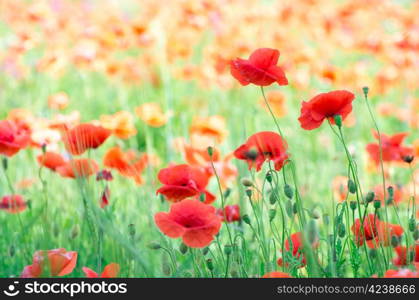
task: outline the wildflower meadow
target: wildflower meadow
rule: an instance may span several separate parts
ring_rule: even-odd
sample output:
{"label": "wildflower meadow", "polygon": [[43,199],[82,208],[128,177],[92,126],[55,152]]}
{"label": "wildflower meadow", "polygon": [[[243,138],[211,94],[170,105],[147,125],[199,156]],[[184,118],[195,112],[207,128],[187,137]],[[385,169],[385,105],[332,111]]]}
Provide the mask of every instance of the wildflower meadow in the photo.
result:
{"label": "wildflower meadow", "polygon": [[278,0],[186,0],[166,1],[138,0],[38,0],[0,0],[0,277],[179,278],[258,278],[419,277],[419,168],[419,1],[410,0]]}

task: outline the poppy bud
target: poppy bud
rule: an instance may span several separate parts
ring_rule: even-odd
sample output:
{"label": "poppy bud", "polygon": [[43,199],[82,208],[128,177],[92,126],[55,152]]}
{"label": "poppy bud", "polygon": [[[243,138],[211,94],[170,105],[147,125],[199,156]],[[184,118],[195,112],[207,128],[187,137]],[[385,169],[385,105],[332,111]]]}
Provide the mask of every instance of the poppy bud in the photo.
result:
{"label": "poppy bud", "polygon": [[253,182],[249,179],[247,178],[243,178],[241,181],[242,185],[246,187],[251,187],[253,186]]}
{"label": "poppy bud", "polygon": [[336,115],[334,115],[334,119],[335,123],[338,127],[342,127],[342,116],[338,114]]}
{"label": "poppy bud", "polygon": [[416,228],[416,220],[414,218],[410,218],[409,221],[408,225],[409,231],[414,232]]}
{"label": "poppy bud", "polygon": [[394,190],[393,186],[389,186],[387,189],[388,193],[389,193],[389,197],[394,198]]}
{"label": "poppy bud", "polygon": [[207,259],[206,262],[207,268],[211,271],[215,270],[214,269],[214,267],[212,259]]}
{"label": "poppy bud", "polygon": [[242,220],[245,221],[243,222],[249,225],[251,224],[251,222],[249,216],[246,214],[242,216]]}
{"label": "poppy bud", "polygon": [[47,148],[47,146],[44,142],[41,146],[42,153],[45,154],[47,149],[46,146]]}
{"label": "poppy bud", "polygon": [[375,196],[375,193],[373,191],[369,191],[366,196],[366,202],[369,203],[373,201]]}
{"label": "poppy bud", "polygon": [[128,230],[129,234],[132,238],[135,236],[136,232],[135,225],[133,224],[129,224],[128,226]]}
{"label": "poppy bud", "polygon": [[286,203],[286,210],[287,214],[291,219],[293,215],[293,204],[291,200],[288,200]]}
{"label": "poppy bud", "polygon": [[161,245],[159,243],[155,242],[152,242],[148,244],[148,248],[152,249],[153,250],[157,250],[161,248]]}
{"label": "poppy bud", "polygon": [[417,228],[416,228],[413,234],[413,237],[415,241],[419,239],[419,229]]}
{"label": "poppy bud", "polygon": [[350,193],[355,194],[356,192],[357,187],[356,186],[355,182],[351,179],[349,179],[348,182],[348,189]]}
{"label": "poppy bud", "polygon": [[231,189],[229,188],[227,188],[224,193],[224,198],[226,199],[230,196],[231,192]]}
{"label": "poppy bud", "polygon": [[266,179],[270,184],[272,181],[272,175],[270,171],[266,174]]}
{"label": "poppy bud", "polygon": [[271,205],[274,205],[276,203],[278,196],[276,191],[275,190],[271,192],[269,199]]}
{"label": "poppy bud", "polygon": [[209,146],[208,148],[207,146],[207,151],[210,157],[214,156],[213,155],[213,147]]}
{"label": "poppy bud", "polygon": [[369,88],[366,86],[362,88],[363,92],[365,97],[367,97],[369,92]]}
{"label": "poppy bud", "polygon": [[276,214],[276,210],[274,209],[270,209],[269,212],[269,220],[270,222],[275,218]]}
{"label": "poppy bud", "polygon": [[205,202],[206,195],[205,194],[205,193],[201,193],[199,199],[201,202]]}
{"label": "poppy bud", "polygon": [[374,207],[375,209],[379,209],[381,206],[381,202],[379,200],[375,200],[374,203]]}
{"label": "poppy bud", "polygon": [[297,203],[294,203],[293,206],[293,214],[297,214],[298,210]]}
{"label": "poppy bud", "polygon": [[343,238],[344,236],[345,238],[346,233],[346,229],[344,224],[342,223],[341,222],[338,226],[337,230],[339,237]]}
{"label": "poppy bud", "polygon": [[414,156],[410,155],[406,155],[408,156],[403,156],[403,161],[409,164],[412,163],[413,159],[414,161]]}
{"label": "poppy bud", "polygon": [[231,254],[232,250],[232,249],[231,245],[225,245],[224,248],[224,253],[228,256]]}
{"label": "poppy bud", "polygon": [[5,171],[7,171],[8,167],[8,160],[5,156],[2,160],[2,166]]}
{"label": "poppy bud", "polygon": [[352,210],[356,210],[357,206],[357,205],[356,201],[350,201],[350,207]]}
{"label": "poppy bud", "polygon": [[78,235],[80,231],[79,225],[77,224],[74,226],[73,226],[70,237],[72,238],[70,239],[75,239]]}
{"label": "poppy bud", "polygon": [[251,198],[252,194],[252,190],[250,189],[246,189],[246,191],[245,191],[247,196],[250,198]]}
{"label": "poppy bud", "polygon": [[377,250],[375,249],[371,249],[369,252],[369,256],[373,259],[377,257]]}
{"label": "poppy bud", "polygon": [[179,251],[183,254],[186,254],[188,250],[188,247],[183,243],[181,243],[179,247]]}
{"label": "poppy bud", "polygon": [[392,247],[397,247],[399,244],[399,240],[397,236],[393,235],[391,237],[391,243]]}
{"label": "poppy bud", "polygon": [[208,254],[209,250],[209,247],[206,247],[202,249],[202,253],[204,256]]}
{"label": "poppy bud", "polygon": [[294,194],[293,189],[290,185],[286,184],[285,183],[284,190],[284,194],[290,199],[292,199]]}

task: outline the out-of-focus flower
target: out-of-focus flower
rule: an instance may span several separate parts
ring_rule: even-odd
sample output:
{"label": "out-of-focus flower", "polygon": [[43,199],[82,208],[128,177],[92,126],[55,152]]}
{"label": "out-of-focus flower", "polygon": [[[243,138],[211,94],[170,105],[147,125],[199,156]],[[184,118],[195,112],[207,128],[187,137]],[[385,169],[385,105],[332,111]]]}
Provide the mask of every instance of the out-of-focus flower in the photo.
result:
{"label": "out-of-focus flower", "polygon": [[69,98],[67,94],[64,92],[60,92],[49,96],[48,99],[48,107],[52,109],[61,110],[63,110],[68,107],[69,102]]}
{"label": "out-of-focus flower", "polygon": [[152,127],[160,127],[166,124],[168,117],[167,115],[163,113],[161,108],[159,104],[157,103],[151,102],[149,103],[145,103],[135,109],[135,112],[140,119],[148,125]]}
{"label": "out-of-focus flower", "polygon": [[[190,135],[195,135],[196,134],[202,136],[206,136],[218,143],[222,143],[225,139],[227,135],[228,131],[226,129],[225,119],[220,116],[211,116],[209,117],[195,117],[192,122],[190,129]],[[212,146],[211,144],[207,146]]]}
{"label": "out-of-focus flower", "polygon": [[27,204],[24,200],[23,196],[22,196],[18,194],[13,194],[15,195],[7,195],[2,197],[0,203],[0,209],[12,214],[19,213],[23,211],[27,208]]}
{"label": "out-of-focus flower", "polygon": [[332,185],[334,196],[340,202],[344,201],[345,200],[348,193],[348,177],[344,176],[336,176],[333,180]]}
{"label": "out-of-focus flower", "polygon": [[[275,90],[274,91],[270,91],[266,93],[266,99],[274,115],[279,118],[285,116],[287,112],[285,105],[285,97],[283,93],[279,91]],[[268,108],[263,98],[260,101],[261,106],[266,110],[268,110]]]}
{"label": "out-of-focus flower", "polygon": [[268,273],[267,273],[262,276],[262,278],[291,278],[293,277],[289,274],[284,272],[277,271],[273,271]]}
{"label": "out-of-focus flower", "polygon": [[77,159],[71,160],[60,166],[56,168],[56,172],[63,177],[68,178],[77,178],[88,177],[98,172],[99,168],[96,162],[92,159],[86,159]]}
{"label": "out-of-focus flower", "polygon": [[113,278],[117,277],[120,270],[120,268],[119,264],[115,263],[110,263],[104,267],[103,271],[100,275],[91,269],[86,267],[81,268],[85,274],[87,278]]}
{"label": "out-of-focus flower", "polygon": [[228,205],[224,207],[224,210],[221,208],[216,211],[217,215],[221,217],[222,221],[230,223],[233,222],[239,221],[241,217],[240,216],[240,209],[239,205]]}
{"label": "out-of-focus flower", "polygon": [[132,114],[126,111],[121,111],[111,115],[101,115],[100,122],[103,127],[112,131],[112,134],[119,138],[123,139],[127,139],[132,136],[136,135],[137,131],[134,125],[134,122]]}
{"label": "out-of-focus flower", "polygon": [[0,155],[4,155],[10,157],[14,155],[24,148],[28,145],[30,141],[30,137],[29,133],[26,128],[22,128],[14,122],[6,120],[2,120],[0,123]]}
{"label": "out-of-focus flower", "polygon": [[45,153],[38,155],[37,158],[38,163],[42,166],[52,170],[54,172],[57,168],[62,166],[66,164],[66,160],[63,157],[63,156],[57,153],[51,152],[45,152]]}
{"label": "out-of-focus flower", "polygon": [[83,154],[86,150],[91,149],[95,149],[102,145],[110,135],[111,131],[101,126],[97,126],[87,123],[77,125],[77,126],[63,133],[63,140],[67,150],[73,155],[79,155]]}
{"label": "out-of-focus flower", "polygon": [[[289,238],[285,240],[285,249],[286,253],[290,253],[295,259],[300,260],[300,265],[299,263],[298,267],[304,267],[306,264],[306,259],[302,252],[304,247],[303,241],[303,237],[301,232],[296,232],[298,233],[291,234]],[[282,266],[284,262],[284,258],[279,258],[277,262],[278,266]],[[318,242],[314,241],[311,246],[313,248],[317,248],[318,246]],[[287,262],[286,265],[288,264]]]}
{"label": "out-of-focus flower", "polygon": [[[399,133],[391,136],[387,136],[386,134],[381,134],[382,160],[386,162],[401,162],[404,156],[411,155],[413,154],[413,149],[402,145],[403,141],[407,135],[407,133]],[[371,143],[367,145],[366,149],[370,157],[377,166],[380,162],[380,147],[379,143],[375,144]],[[379,141],[379,137],[378,133],[374,132],[374,137]]]}

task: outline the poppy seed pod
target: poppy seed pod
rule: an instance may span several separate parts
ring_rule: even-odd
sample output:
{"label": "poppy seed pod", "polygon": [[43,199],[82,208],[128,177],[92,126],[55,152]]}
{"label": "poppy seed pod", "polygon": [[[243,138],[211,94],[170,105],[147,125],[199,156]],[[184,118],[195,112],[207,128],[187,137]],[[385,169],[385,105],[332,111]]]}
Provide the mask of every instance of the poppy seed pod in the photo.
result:
{"label": "poppy seed pod", "polygon": [[338,114],[333,117],[336,125],[339,127],[342,127],[342,116],[339,114]]}
{"label": "poppy seed pod", "polygon": [[350,201],[350,207],[352,210],[356,210],[357,206],[357,203],[354,201]]}
{"label": "poppy seed pod", "polygon": [[209,146],[208,148],[207,146],[207,151],[209,156],[212,157],[213,155],[213,151],[214,153],[213,148],[214,147]]}
{"label": "poppy seed pod", "polygon": [[251,224],[251,222],[249,216],[246,214],[242,216],[242,218],[243,222],[249,225]]}
{"label": "poppy seed pod", "polygon": [[412,155],[406,155],[408,156],[403,156],[403,158],[402,158],[404,162],[408,163],[408,164],[412,163],[413,159],[414,161],[414,156]]}
{"label": "poppy seed pod", "polygon": [[293,189],[290,185],[286,184],[285,183],[284,190],[284,194],[290,199],[292,199],[294,194]]}
{"label": "poppy seed pod", "polygon": [[318,219],[320,218],[320,214],[318,210],[316,209],[313,210],[311,215],[313,219]]}
{"label": "poppy seed pod", "polygon": [[188,247],[183,243],[181,243],[179,247],[179,251],[183,254],[186,254],[188,250]]}
{"label": "poppy seed pod", "polygon": [[274,209],[270,209],[269,212],[269,220],[270,222],[275,218],[276,214],[276,210]]}
{"label": "poppy seed pod", "polygon": [[348,189],[350,193],[355,194],[357,189],[355,182],[351,179],[349,179],[348,182]]}
{"label": "poppy seed pod", "polygon": [[362,88],[363,92],[366,98],[368,95],[369,91],[369,87],[366,86]]}
{"label": "poppy seed pod", "polygon": [[241,180],[241,184],[246,187],[251,187],[253,186],[253,182],[249,179],[248,178],[244,178]]}
{"label": "poppy seed pod", "polygon": [[379,200],[375,200],[374,203],[374,207],[375,209],[379,209],[381,206],[381,202]]}
{"label": "poppy seed pod", "polygon": [[369,203],[373,201],[375,196],[375,193],[373,191],[369,191],[366,196],[366,202]]}
{"label": "poppy seed pod", "polygon": [[286,203],[286,210],[287,214],[291,219],[293,215],[293,204],[291,200],[288,200]]}

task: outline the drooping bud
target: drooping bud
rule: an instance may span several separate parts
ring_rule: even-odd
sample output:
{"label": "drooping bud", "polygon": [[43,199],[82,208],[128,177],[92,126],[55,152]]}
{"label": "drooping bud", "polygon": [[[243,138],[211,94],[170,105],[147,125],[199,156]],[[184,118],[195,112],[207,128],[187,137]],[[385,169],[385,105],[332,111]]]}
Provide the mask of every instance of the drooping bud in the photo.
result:
{"label": "drooping bud", "polygon": [[366,202],[369,203],[373,201],[375,196],[375,193],[373,191],[369,191],[366,196]]}
{"label": "drooping bud", "polygon": [[252,187],[253,185],[253,184],[252,180],[251,180],[247,178],[242,178],[241,181],[242,185],[246,187]]}
{"label": "drooping bud", "polygon": [[344,224],[343,223],[339,223],[341,224],[338,224],[337,230],[339,237],[343,238],[344,236],[345,238],[346,233],[346,229]]}
{"label": "drooping bud", "polygon": [[277,194],[276,190],[275,190],[271,192],[269,199],[271,205],[273,205],[277,202],[278,198],[278,194]]}
{"label": "drooping bud", "polygon": [[286,203],[286,211],[289,218],[292,218],[293,216],[293,204],[291,200],[288,200]]}
{"label": "drooping bud", "polygon": [[404,156],[402,157],[403,161],[409,164],[413,162],[414,158],[414,156],[412,155],[406,155],[408,156]]}
{"label": "drooping bud", "polygon": [[414,232],[416,228],[416,222],[415,218],[411,217],[409,220],[408,225],[409,231]]}
{"label": "drooping bud", "polygon": [[272,174],[270,170],[269,173],[268,171],[266,175],[266,179],[270,184],[272,181]]}
{"label": "drooping bud", "polygon": [[270,209],[269,212],[269,220],[271,223],[274,218],[275,218],[276,214],[276,210],[274,209]]}
{"label": "drooping bud", "polygon": [[335,115],[334,114],[334,119],[335,123],[338,127],[342,127],[342,116],[339,114]]}
{"label": "drooping bud", "polygon": [[297,214],[298,210],[298,208],[297,203],[294,203],[293,206],[293,214]]}
{"label": "drooping bud", "polygon": [[243,222],[249,225],[251,224],[251,222],[249,216],[246,214],[242,216],[242,218]]}
{"label": "drooping bud", "polygon": [[284,194],[290,199],[292,199],[294,194],[293,188],[290,185],[286,184],[285,183],[284,190]]}
{"label": "drooping bud", "polygon": [[179,247],[179,251],[183,254],[186,254],[188,250],[188,247],[183,243],[181,243]]}
{"label": "drooping bud", "polygon": [[350,193],[355,194],[357,189],[357,187],[355,183],[352,179],[349,179],[348,182],[348,189]]}

